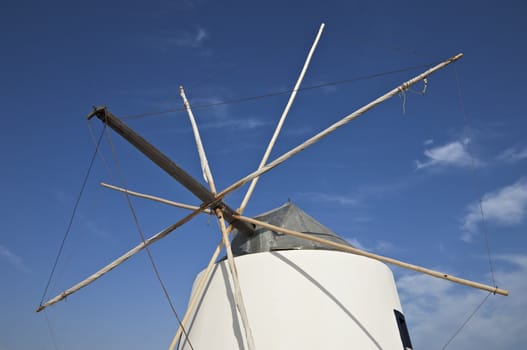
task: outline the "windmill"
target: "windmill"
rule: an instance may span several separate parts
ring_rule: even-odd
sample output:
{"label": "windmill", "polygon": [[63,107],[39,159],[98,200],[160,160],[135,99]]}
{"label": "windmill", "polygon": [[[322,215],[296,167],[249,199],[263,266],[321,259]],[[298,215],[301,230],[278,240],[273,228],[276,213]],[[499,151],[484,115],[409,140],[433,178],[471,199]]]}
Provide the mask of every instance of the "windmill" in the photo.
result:
{"label": "windmill", "polygon": [[[193,129],[206,187],[129,127],[105,107],[97,107],[88,115],[88,119],[97,118],[121,136],[197,197],[202,205],[191,206],[105,184],[104,186],[135,196],[141,197],[192,210],[188,215],[149,238],[86,279],[39,306],[38,312],[58,302],[101,277],[137,253],[165,237],[201,213],[205,212],[216,216],[220,227],[221,239],[206,269],[197,276],[187,310],[169,347],[183,349],[291,349],[346,348],[351,344],[362,349],[413,349],[392,274],[384,262],[498,294],[509,295],[506,290],[467,280],[358,249],[342,239],[290,202],[252,219],[242,214],[250,199],[259,177],[381,103],[426,79],[430,75],[461,58],[462,54],[455,55],[398,86],[335,123],[273,161],[268,162],[270,154],[297,93],[324,28],[322,24],[274,133],[257,170],[237,181],[222,191],[217,191],[193,113],[183,88],[179,90]],[[239,208],[235,209],[227,204],[224,197],[248,183],[249,188]],[[225,247],[226,258],[218,261],[218,256]]]}

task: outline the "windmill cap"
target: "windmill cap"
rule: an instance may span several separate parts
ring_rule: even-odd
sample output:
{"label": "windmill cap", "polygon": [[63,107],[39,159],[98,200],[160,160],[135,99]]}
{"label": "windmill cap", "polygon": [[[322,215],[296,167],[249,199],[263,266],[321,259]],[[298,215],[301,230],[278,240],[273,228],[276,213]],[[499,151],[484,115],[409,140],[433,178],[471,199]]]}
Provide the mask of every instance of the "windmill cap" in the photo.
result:
{"label": "windmill cap", "polygon": [[[335,250],[335,249],[324,244],[276,232],[269,229],[257,226],[253,235],[249,236],[236,232],[233,240],[231,244],[233,253],[236,256],[254,253],[284,250],[316,249]],[[255,219],[261,221],[277,226],[322,238],[334,242],[351,246],[348,242],[314,219],[293,203],[289,201],[283,205],[255,217]]]}

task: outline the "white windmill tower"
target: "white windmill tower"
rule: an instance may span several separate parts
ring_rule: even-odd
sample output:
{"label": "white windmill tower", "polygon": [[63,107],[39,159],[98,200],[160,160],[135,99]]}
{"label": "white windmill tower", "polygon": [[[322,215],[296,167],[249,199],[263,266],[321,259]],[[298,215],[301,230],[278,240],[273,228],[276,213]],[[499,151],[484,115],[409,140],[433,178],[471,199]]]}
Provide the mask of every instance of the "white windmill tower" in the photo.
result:
{"label": "white windmill tower", "polygon": [[[248,320],[248,324],[241,322],[236,307],[236,297],[231,286],[231,276],[226,259],[214,265],[209,282],[199,298],[199,304],[186,325],[187,335],[194,349],[242,349],[249,348],[243,327],[250,327],[255,349],[344,349],[349,348],[372,349],[411,349],[411,344],[391,270],[385,264],[372,259],[336,250],[330,246],[280,233],[264,227],[257,227],[253,235],[249,237],[239,234],[232,241],[233,253]],[[278,208],[256,217],[257,220],[343,245],[349,244],[309,216],[294,204],[289,202]],[[191,349],[184,335],[179,349]],[[195,285],[193,295],[200,293]],[[203,278],[203,271],[196,280]]]}
{"label": "white windmill tower", "polygon": [[[268,163],[269,156],[298,90],[324,26],[322,24],[293,91],[258,169],[222,191],[217,192],[193,114],[182,87],[181,95],[193,128],[204,177],[209,186],[209,190],[126,125],[104,107],[95,108],[88,118],[96,117],[123,137],[199,198],[202,203],[198,208],[108,185],[105,186],[133,195],[193,210],[189,215],[146,240],[88,278],[41,305],[39,311],[61,300],[99,278],[138,252],[161,239],[202,212],[214,213],[218,218],[222,238],[207,267],[196,278],[187,310],[171,343],[169,349],[316,349],[412,349],[411,343],[391,270],[383,263],[389,263],[498,294],[507,295],[505,290],[466,280],[364,251],[352,246],[290,202],[254,218],[245,218],[242,214],[260,176],[377,105],[427,78],[432,73],[461,58],[459,54],[427,70],[345,117],[280,157]],[[239,209],[234,210],[223,201],[225,196],[251,181],[249,189]],[[227,258],[217,260],[224,246]]]}

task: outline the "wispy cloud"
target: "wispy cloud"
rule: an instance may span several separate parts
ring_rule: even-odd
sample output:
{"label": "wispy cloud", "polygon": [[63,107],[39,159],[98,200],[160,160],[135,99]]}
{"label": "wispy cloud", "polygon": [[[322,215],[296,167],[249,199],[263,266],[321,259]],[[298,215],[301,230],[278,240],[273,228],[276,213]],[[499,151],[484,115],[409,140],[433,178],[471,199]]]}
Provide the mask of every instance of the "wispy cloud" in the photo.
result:
{"label": "wispy cloud", "polygon": [[432,139],[428,139],[424,141],[423,144],[423,145],[428,146],[433,144],[434,142],[434,140]]}
{"label": "wispy cloud", "polygon": [[[495,224],[503,226],[510,226],[522,223],[527,214],[527,178],[522,178],[515,183],[495,191],[488,193],[483,196],[482,203],[486,221]],[[463,229],[462,239],[469,242],[477,232],[477,230],[482,220],[480,209],[478,203],[473,203],[467,207],[467,212],[462,221],[462,231]]]}
{"label": "wispy cloud", "polygon": [[369,251],[370,251],[370,249],[363,245],[357,238],[353,237],[344,237],[344,238],[348,243],[357,248],[362,250]]}
{"label": "wispy cloud", "polygon": [[[305,87],[320,87],[320,89],[323,93],[327,94],[331,94],[336,92],[337,90],[338,92],[338,88],[337,84],[330,84],[329,85],[327,81],[316,80],[308,86]],[[285,88],[284,91],[286,90]]]}
{"label": "wispy cloud", "polygon": [[379,252],[380,253],[389,253],[400,252],[402,249],[391,242],[383,240],[377,240],[375,246],[375,251]]}
{"label": "wispy cloud", "polygon": [[166,44],[169,46],[185,47],[192,48],[199,48],[203,47],[204,43],[209,37],[208,32],[203,28],[200,27],[192,31],[186,30],[188,31],[181,31],[172,37],[166,39]]}
{"label": "wispy cloud", "polygon": [[[471,164],[471,158],[467,148],[467,142],[454,141],[440,146],[425,149],[424,154],[426,158],[424,161],[416,160],[415,163],[417,170],[434,167],[469,167]],[[479,161],[475,160],[475,165],[480,165]]]}
{"label": "wispy cloud", "polygon": [[497,160],[509,163],[515,163],[522,160],[527,158],[527,146],[523,147],[525,148],[517,148],[513,147],[509,148],[504,151],[499,155],[498,154]]}
{"label": "wispy cloud", "polygon": [[[76,215],[74,219],[74,225],[73,227],[75,230],[80,229],[97,237],[103,239],[108,239],[113,238],[112,234],[109,232],[98,223],[86,215],[80,210],[77,210]],[[73,198],[67,195],[63,189],[57,189],[54,193],[56,200],[69,211],[71,208]]]}
{"label": "wispy cloud", "polygon": [[254,129],[265,126],[269,125],[270,123],[263,120],[256,118],[250,118],[237,119],[233,118],[220,118],[212,121],[208,121],[199,125],[200,129],[210,129],[229,128],[237,130],[241,130]]}
{"label": "wispy cloud", "polygon": [[362,186],[357,189],[357,193],[360,198],[383,198],[387,196],[399,193],[406,190],[411,186],[415,185],[415,180],[411,178],[407,177],[392,179],[391,182],[382,184],[371,184]]}
{"label": "wispy cloud", "polygon": [[314,134],[313,130],[315,130],[311,127],[306,125],[302,125],[302,126],[286,128],[282,131],[283,136],[284,135],[291,136],[303,135]]}
{"label": "wispy cloud", "polygon": [[197,7],[201,2],[202,1],[196,0],[183,0],[181,1],[177,1],[174,3],[179,3],[188,8],[189,9],[193,9]]}
{"label": "wispy cloud", "polygon": [[[468,288],[462,289],[451,283],[423,275],[410,274],[401,276],[397,281],[399,293],[410,331],[414,348],[427,348],[431,344],[435,344],[436,349],[442,347],[485,297],[485,293]],[[515,293],[507,298],[499,296],[490,296],[486,303],[450,344],[449,349],[477,349],[481,350],[502,349],[522,349],[527,342],[527,319],[523,313],[527,308],[527,280],[525,276],[527,272],[527,256],[503,256],[498,258],[509,261],[513,269],[496,271],[502,285]]]}
{"label": "wispy cloud", "polygon": [[84,230],[102,239],[108,239],[113,238],[112,234],[103,228],[98,224],[94,221],[83,217],[83,222]]}
{"label": "wispy cloud", "polygon": [[373,221],[374,219],[371,217],[366,215],[360,216],[355,216],[354,214],[353,218],[351,218],[352,221],[356,223],[368,223]]}
{"label": "wispy cloud", "polygon": [[233,117],[229,110],[229,105],[223,104],[223,100],[217,97],[210,97],[208,98],[197,98],[192,100],[191,105],[195,114],[199,114],[200,106],[214,106],[212,112],[209,112],[207,118],[203,118],[196,115],[197,123],[200,130],[229,128],[236,130],[247,130],[254,129],[270,125],[271,121],[266,120],[252,116],[240,118],[238,117]]}
{"label": "wispy cloud", "polygon": [[359,249],[371,252],[383,253],[398,252],[402,250],[392,243],[387,241],[381,240],[376,241],[373,247],[366,246],[355,237],[343,237],[346,241],[355,247]]}
{"label": "wispy cloud", "polygon": [[[345,194],[337,193],[313,192],[301,192],[297,194],[309,200],[344,206],[358,206],[365,207],[367,202],[373,199],[381,199],[394,194],[404,191],[415,183],[415,180],[408,178],[399,178],[401,179],[396,179],[389,183],[381,184],[376,184],[360,186],[353,190]],[[360,221],[364,222],[371,221],[371,218],[362,216],[364,217],[357,217],[352,219],[357,222]],[[317,166],[331,167],[334,164],[319,163]]]}
{"label": "wispy cloud", "polygon": [[360,201],[356,197],[348,195],[334,194],[325,193],[321,192],[303,192],[298,194],[308,199],[314,201],[320,201],[324,202],[335,203],[339,205],[350,206],[355,206],[360,204]]}
{"label": "wispy cloud", "polygon": [[8,248],[2,245],[0,245],[0,258],[7,262],[18,271],[27,273],[29,270],[25,265],[22,258],[9,250]]}

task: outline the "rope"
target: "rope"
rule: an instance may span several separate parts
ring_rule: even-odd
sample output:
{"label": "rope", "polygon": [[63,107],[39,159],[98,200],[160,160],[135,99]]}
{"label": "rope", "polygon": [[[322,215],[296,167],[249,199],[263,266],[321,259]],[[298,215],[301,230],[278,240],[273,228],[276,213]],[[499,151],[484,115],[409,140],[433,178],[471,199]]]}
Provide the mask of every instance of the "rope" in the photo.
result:
{"label": "rope", "polygon": [[468,323],[472,318],[479,310],[488,299],[491,294],[494,294],[490,291],[475,309],[454,333],[441,349],[441,350],[445,350],[449,345],[457,336],[461,331]]}
{"label": "rope", "polygon": [[402,112],[404,116],[406,112],[406,90],[402,89],[399,89],[399,95],[402,100]]}
{"label": "rope", "polygon": [[41,307],[47,294],[51,281],[53,277],[59,260],[62,254],[65,243],[70,233],[74,218],[87,183],[90,174],[104,133],[105,127],[102,130],[97,142],[94,152],[92,156],[80,190],[76,200],[63,238],[56,257],[49,277],[47,282],[40,302]]}
{"label": "rope", "polygon": [[478,200],[479,209],[482,221],[481,225],[482,231],[484,235],[490,273],[493,285],[496,286],[496,283],[491,253],[485,214],[483,208],[483,203],[481,187],[477,171],[476,169],[474,153],[471,146],[472,144],[472,138],[468,120],[468,116],[466,112],[463,96],[461,91],[459,75],[458,76],[457,66],[454,65],[459,101],[464,120],[464,129],[465,137],[468,143],[467,147],[471,160],[471,167],[474,178],[475,189]]}
{"label": "rope", "polygon": [[[145,247],[145,248],[151,264],[157,279],[159,283],[171,310],[183,332],[188,342],[191,349],[194,350],[193,346],[188,337],[188,334],[181,321],[174,306],[170,296],[166,287],[163,281],[160,273],[153,256],[148,246]],[[135,210],[131,202],[129,195],[125,192],[125,197],[140,237],[144,245],[146,242],[146,240],[142,230]],[[107,133],[108,142],[109,142],[116,165],[120,179],[122,187],[126,188],[126,184],[124,178],[117,155],[115,148],[110,136],[110,133]]]}
{"label": "rope", "polygon": [[53,347],[56,350],[58,350],[58,348],[55,334],[53,331],[50,320],[49,319],[47,313],[47,311],[44,311],[44,313],[50,335],[52,341]]}
{"label": "rope", "polygon": [[[224,105],[240,103],[283,95],[292,93],[294,91],[303,91],[317,89],[329,86],[332,86],[350,83],[363,80],[371,79],[418,69],[430,67],[435,64],[427,64],[425,65],[414,66],[406,68],[368,75],[342,80],[333,81],[329,82],[305,87],[294,90],[296,89],[277,91],[271,92],[266,94],[244,97],[237,99],[223,101],[207,104],[194,105],[192,110],[210,108]],[[121,119],[125,120],[139,119],[146,117],[157,116],[170,113],[186,111],[184,107],[179,108],[175,108],[157,111],[146,112],[139,114],[126,116]]]}
{"label": "rope", "polygon": [[427,78],[423,78],[423,87],[421,91],[417,91],[411,88],[406,83],[402,85],[402,86],[398,88],[399,92],[399,95],[402,100],[402,110],[403,116],[406,112],[406,99],[407,101],[406,91],[409,91],[415,94],[421,95],[425,95],[427,89],[428,83],[428,82]]}
{"label": "rope", "polygon": [[[97,156],[99,157],[105,168],[109,176],[113,179],[114,175],[105,158],[102,152],[97,152]],[[93,130],[91,121],[88,121],[88,127],[93,143],[96,144],[96,140],[93,133]],[[104,127],[106,127],[106,124],[104,124]]]}

